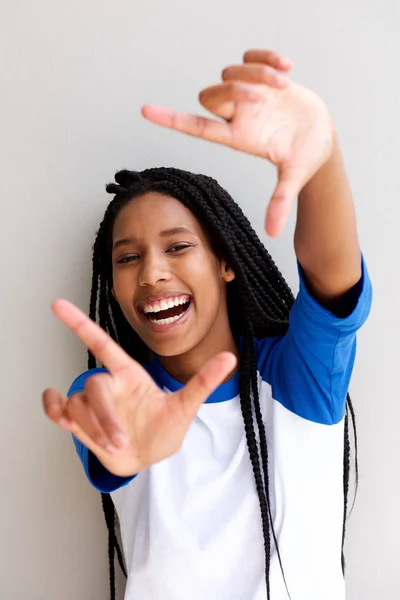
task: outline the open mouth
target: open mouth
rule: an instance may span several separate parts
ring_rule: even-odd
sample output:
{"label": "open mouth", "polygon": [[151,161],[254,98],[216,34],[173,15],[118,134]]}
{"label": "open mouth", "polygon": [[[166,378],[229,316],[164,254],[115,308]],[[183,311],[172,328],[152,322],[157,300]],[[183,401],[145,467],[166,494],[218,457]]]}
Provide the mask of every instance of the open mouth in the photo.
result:
{"label": "open mouth", "polygon": [[140,310],[141,313],[144,318],[152,323],[162,325],[168,325],[177,321],[185,315],[189,309],[191,304],[191,298],[189,297],[171,302],[162,302],[156,306],[146,307]]}

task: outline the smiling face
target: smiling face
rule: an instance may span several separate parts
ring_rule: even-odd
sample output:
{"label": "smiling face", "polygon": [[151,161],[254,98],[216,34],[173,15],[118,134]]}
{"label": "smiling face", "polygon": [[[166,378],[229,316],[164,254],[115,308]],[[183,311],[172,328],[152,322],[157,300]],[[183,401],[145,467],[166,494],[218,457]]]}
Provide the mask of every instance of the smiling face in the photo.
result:
{"label": "smiling face", "polygon": [[121,209],[114,223],[112,260],[113,278],[113,293],[126,319],[138,335],[152,351],[161,357],[179,356],[191,352],[201,353],[205,359],[222,350],[231,350],[232,340],[227,311],[226,296],[226,284],[234,278],[232,270],[215,255],[201,226],[192,213],[177,199],[155,192],[150,192],[133,199]]}

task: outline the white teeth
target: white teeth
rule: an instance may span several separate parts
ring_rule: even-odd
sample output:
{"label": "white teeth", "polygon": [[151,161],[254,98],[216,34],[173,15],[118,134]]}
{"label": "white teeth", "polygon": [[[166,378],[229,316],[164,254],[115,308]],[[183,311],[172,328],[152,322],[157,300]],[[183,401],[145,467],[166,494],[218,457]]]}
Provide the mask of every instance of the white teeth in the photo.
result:
{"label": "white teeth", "polygon": [[145,307],[143,308],[144,313],[156,313],[160,311],[165,310],[184,304],[188,302],[188,297],[176,297],[174,298],[169,298]]}
{"label": "white teeth", "polygon": [[163,325],[165,324],[169,324],[176,321],[181,317],[183,313],[181,313],[181,314],[174,317],[172,317],[164,319],[152,319],[152,322]]}

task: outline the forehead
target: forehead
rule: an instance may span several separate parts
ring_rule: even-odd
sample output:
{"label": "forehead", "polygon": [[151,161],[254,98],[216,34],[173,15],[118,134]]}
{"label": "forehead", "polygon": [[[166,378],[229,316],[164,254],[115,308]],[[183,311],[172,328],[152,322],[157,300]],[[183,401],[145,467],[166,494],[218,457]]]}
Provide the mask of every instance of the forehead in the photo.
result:
{"label": "forehead", "polygon": [[150,192],[132,199],[119,213],[116,218],[113,229],[113,239],[128,234],[135,235],[135,237],[147,237],[152,234],[159,235],[160,231],[166,230],[172,228],[182,226],[188,227],[194,233],[200,237],[204,237],[204,233],[200,224],[191,211],[175,198],[156,192]]}

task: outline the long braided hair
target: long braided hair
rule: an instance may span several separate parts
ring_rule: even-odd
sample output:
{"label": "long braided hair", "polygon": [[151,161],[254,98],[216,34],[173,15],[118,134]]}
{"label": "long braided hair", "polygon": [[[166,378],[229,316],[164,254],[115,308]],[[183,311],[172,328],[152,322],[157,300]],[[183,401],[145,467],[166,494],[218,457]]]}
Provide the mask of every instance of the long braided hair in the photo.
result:
{"label": "long braided hair", "polygon": [[[289,324],[289,314],[294,302],[294,296],[274,262],[244,214],[228,193],[213,178],[173,168],[154,168],[139,172],[124,170],[115,173],[115,183],[107,184],[106,191],[115,195],[107,208],[93,247],[93,271],[89,318],[95,321],[131,356],[141,364],[151,359],[150,351],[128,323],[112,293],[112,265],[111,254],[113,225],[121,209],[135,197],[151,191],[168,195],[182,202],[197,218],[207,233],[215,253],[226,261],[235,273],[235,278],[227,287],[227,305],[230,324],[234,336],[243,338],[239,367],[240,401],[249,454],[259,501],[264,542],[267,599],[270,600],[270,571],[272,539],[274,544],[289,597],[271,513],[269,498],[269,476],[266,434],[259,401],[257,367],[254,349],[254,338],[286,334]],[[345,564],[343,551],[348,507],[350,455],[349,416],[354,431],[356,490],[358,485],[357,441],[354,410],[348,394],[344,426],[343,482],[344,504],[342,547],[342,569],[344,574]],[[103,509],[108,530],[108,547],[110,582],[110,600],[115,600],[115,553],[125,577],[126,570],[115,530],[116,517],[113,503],[109,494],[102,494]],[[96,368],[96,358],[88,351],[88,369]]]}

